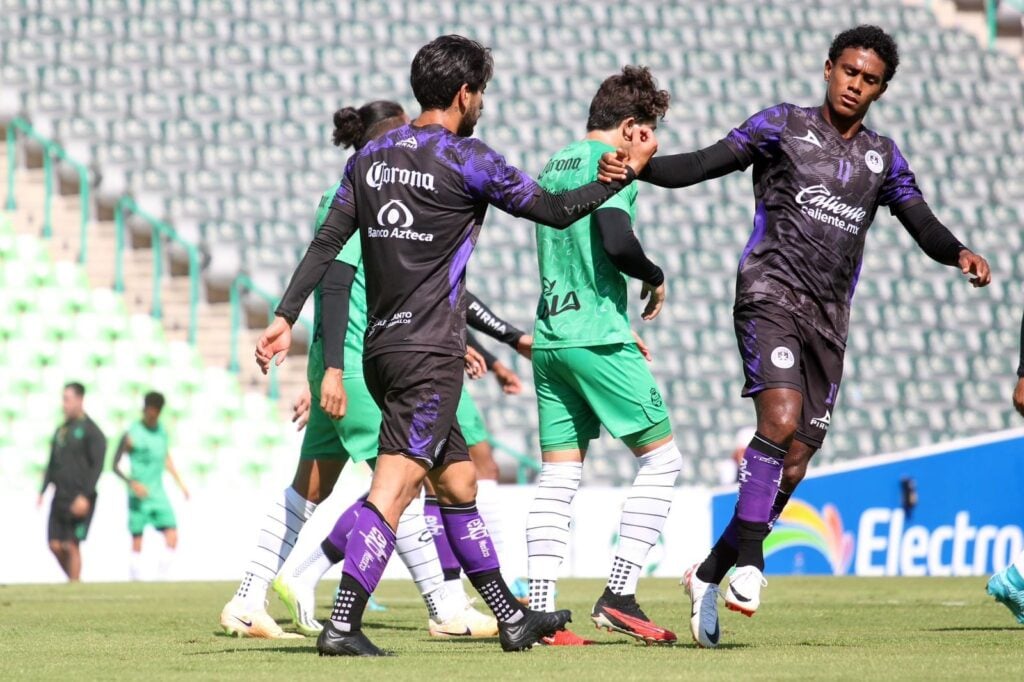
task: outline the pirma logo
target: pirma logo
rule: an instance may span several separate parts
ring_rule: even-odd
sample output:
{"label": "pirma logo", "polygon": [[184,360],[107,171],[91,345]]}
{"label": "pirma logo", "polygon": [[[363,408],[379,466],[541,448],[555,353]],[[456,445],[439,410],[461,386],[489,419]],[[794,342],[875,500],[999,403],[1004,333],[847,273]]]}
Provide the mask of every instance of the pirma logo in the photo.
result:
{"label": "pirma logo", "polygon": [[413,217],[411,212],[408,208],[401,200],[393,199],[382,206],[377,215],[377,221],[380,226],[385,227],[398,227],[405,228],[410,227],[413,223]]}
{"label": "pirma logo", "polygon": [[852,534],[844,531],[842,519],[836,507],[831,504],[825,504],[819,511],[804,501],[794,498],[786,506],[764,543],[764,553],[766,557],[777,552],[794,547],[809,547],[821,553],[830,564],[834,575],[843,575],[847,573],[854,555],[854,538]]}
{"label": "pirma logo", "polygon": [[828,430],[831,419],[830,410],[826,409],[825,414],[820,417],[812,418],[811,425],[822,430]]}

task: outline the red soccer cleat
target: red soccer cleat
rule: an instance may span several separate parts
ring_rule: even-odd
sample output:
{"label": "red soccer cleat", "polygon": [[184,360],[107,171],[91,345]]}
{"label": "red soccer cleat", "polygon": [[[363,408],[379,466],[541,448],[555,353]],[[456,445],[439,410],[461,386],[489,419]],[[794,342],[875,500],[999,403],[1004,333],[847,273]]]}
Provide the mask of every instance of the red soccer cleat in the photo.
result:
{"label": "red soccer cleat", "polygon": [[545,645],[550,646],[586,646],[594,643],[595,641],[586,639],[566,629],[557,631],[554,635],[542,638],[540,642]]}
{"label": "red soccer cleat", "polygon": [[677,638],[674,633],[653,623],[640,608],[634,595],[615,595],[608,588],[594,606],[591,617],[597,627],[606,629],[610,632],[619,632],[643,641],[648,644],[674,644]]}

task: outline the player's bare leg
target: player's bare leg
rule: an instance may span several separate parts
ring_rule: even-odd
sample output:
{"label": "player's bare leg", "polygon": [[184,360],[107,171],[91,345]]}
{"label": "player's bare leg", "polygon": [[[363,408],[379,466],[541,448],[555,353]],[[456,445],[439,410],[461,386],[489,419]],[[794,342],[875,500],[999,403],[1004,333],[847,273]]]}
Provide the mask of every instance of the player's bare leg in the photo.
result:
{"label": "player's bare leg", "polygon": [[49,543],[49,548],[66,576],[70,578],[69,556],[65,548],[65,542],[58,540],[51,540]]}
{"label": "player's bare leg", "polygon": [[79,582],[80,580],[82,563],[80,549],[79,545],[77,541],[65,541],[63,544],[67,559],[67,574],[70,582]]}

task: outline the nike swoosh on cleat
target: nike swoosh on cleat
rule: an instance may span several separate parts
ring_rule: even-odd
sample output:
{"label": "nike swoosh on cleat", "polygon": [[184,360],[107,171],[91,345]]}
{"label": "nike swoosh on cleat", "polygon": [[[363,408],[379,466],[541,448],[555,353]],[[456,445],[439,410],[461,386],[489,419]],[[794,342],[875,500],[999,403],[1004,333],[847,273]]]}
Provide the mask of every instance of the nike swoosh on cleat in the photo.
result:
{"label": "nike swoosh on cleat", "polygon": [[730,588],[732,594],[738,601],[745,602],[749,602],[752,600]]}
{"label": "nike swoosh on cleat", "polygon": [[234,617],[235,619],[247,627],[252,627],[253,623],[251,621],[247,621],[239,617],[235,616]]}
{"label": "nike swoosh on cleat", "polygon": [[714,633],[710,633],[705,629],[704,633],[710,643],[717,644],[720,636],[720,626],[716,622],[716,627]]}

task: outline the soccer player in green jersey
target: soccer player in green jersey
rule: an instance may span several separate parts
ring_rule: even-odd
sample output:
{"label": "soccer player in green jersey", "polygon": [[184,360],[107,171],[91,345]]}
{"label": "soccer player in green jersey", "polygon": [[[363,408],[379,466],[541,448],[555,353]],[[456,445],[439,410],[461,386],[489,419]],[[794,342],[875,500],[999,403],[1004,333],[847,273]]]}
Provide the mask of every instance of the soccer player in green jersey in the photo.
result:
{"label": "soccer player in green jersey", "polygon": [[[682,458],[674,442],[665,404],[632,330],[627,310],[627,282],[630,277],[642,281],[642,298],[649,299],[642,318],[649,321],[659,313],[665,296],[664,274],[648,259],[633,231],[638,187],[630,184],[591,215],[560,232],[538,225],[536,231],[541,287],[534,337],[533,362],[543,462],[535,500],[528,515],[527,530],[530,608],[553,612],[556,579],[567,552],[572,500],[581,482],[583,461],[590,441],[598,436],[601,424],[636,456],[640,468],[622,510],[618,545],[607,586],[591,612],[595,625],[649,642],[672,643],[676,635],[654,624],[640,609],[634,593],[649,550],[657,541],[668,513]],[[552,157],[538,180],[545,190],[558,193],[596,178],[601,154],[625,146],[642,125],[653,129],[668,109],[669,94],[658,88],[648,68],[629,66],[604,81],[590,105],[586,139],[570,144]],[[555,645],[580,645],[588,642],[565,630],[542,641]]]}
{"label": "soccer player in green jersey", "polygon": [[[159,418],[165,403],[165,397],[156,391],[145,394],[142,419],[132,424],[122,438],[115,456],[113,471],[128,484],[128,525],[132,537],[131,578],[138,581],[142,573],[142,559],[143,531],[150,525],[163,534],[166,547],[164,556],[160,562],[159,575],[165,575],[177,546],[178,538],[176,518],[163,484],[163,474],[165,470],[171,474],[187,501],[189,493],[178,472],[170,455],[168,434]],[[125,474],[120,467],[121,457],[126,454],[130,460],[130,474]]]}

